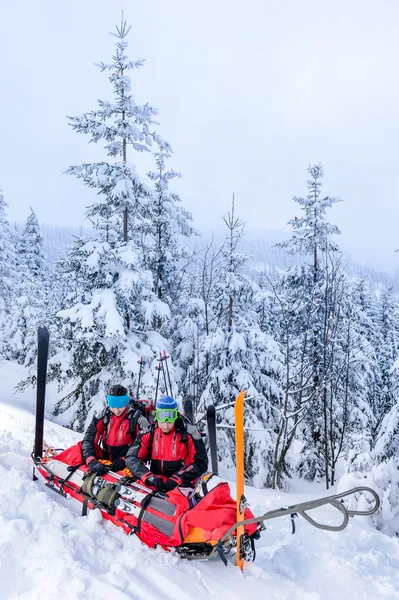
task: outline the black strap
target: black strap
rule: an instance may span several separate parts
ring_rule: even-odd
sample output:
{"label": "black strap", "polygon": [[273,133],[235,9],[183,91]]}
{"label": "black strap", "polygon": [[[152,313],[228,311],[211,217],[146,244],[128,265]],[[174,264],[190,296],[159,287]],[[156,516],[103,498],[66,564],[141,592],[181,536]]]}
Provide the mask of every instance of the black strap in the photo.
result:
{"label": "black strap", "polygon": [[157,493],[157,490],[155,490],[151,492],[142,500],[141,504],[141,508],[142,507],[139,514],[136,527],[136,531],[140,534],[141,522],[142,520],[145,512],[149,505],[151,501],[153,496]]}
{"label": "black strap", "polygon": [[219,541],[217,545],[217,551],[220,558],[226,567],[227,567],[228,563],[227,558],[226,558],[223,544]]}
{"label": "black strap", "polygon": [[83,502],[82,509],[82,516],[87,516],[88,508],[88,500],[86,497]]}
{"label": "black strap", "polygon": [[129,432],[132,438],[133,442],[135,441],[138,421],[141,415],[140,411],[137,409],[133,409],[133,414],[129,416]]}
{"label": "black strap", "polygon": [[184,416],[180,414],[176,422],[176,430],[181,436],[181,440],[187,447],[188,445],[188,437],[187,430],[186,426],[188,422]]}
{"label": "black strap", "polygon": [[295,524],[295,518],[298,518],[298,514],[297,513],[293,513],[290,515],[292,527],[292,534],[295,534],[296,529]]}
{"label": "black strap", "polygon": [[152,457],[153,442],[155,433],[156,426],[152,426],[151,428],[150,435],[149,443],[148,447],[149,451],[149,460],[151,463]]}
{"label": "black strap", "polygon": [[84,461],[74,466],[69,466],[67,467],[67,471],[69,471],[69,473],[64,479],[60,480],[61,488],[63,485],[63,484],[67,482],[72,476],[81,466],[85,465],[85,463]]}
{"label": "black strap", "polygon": [[256,558],[256,554],[255,541],[253,537],[251,537],[251,541],[252,557],[252,561],[254,562]]}

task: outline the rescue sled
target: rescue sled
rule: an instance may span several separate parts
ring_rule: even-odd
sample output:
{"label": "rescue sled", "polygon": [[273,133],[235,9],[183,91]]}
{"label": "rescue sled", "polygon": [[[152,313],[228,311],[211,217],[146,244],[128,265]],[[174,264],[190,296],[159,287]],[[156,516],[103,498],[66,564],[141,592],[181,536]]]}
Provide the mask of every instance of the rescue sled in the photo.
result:
{"label": "rescue sled", "polygon": [[[367,487],[358,487],[339,494],[276,509],[257,517],[249,510],[244,494],[244,391],[239,394],[235,403],[236,463],[236,501],[231,498],[229,485],[210,473],[205,475],[199,480],[195,489],[178,487],[165,494],[154,491],[129,476],[125,476],[109,471],[103,477],[90,473],[80,458],[71,461],[71,450],[46,449],[43,457],[43,432],[48,343],[48,330],[39,326],[38,335],[38,363],[35,443],[32,455],[34,466],[34,479],[40,476],[48,488],[65,497],[71,497],[81,503],[83,516],[90,509],[98,508],[104,517],[129,534],[134,534],[150,547],[160,546],[169,551],[174,549],[181,557],[189,559],[210,559],[218,556],[227,564],[226,555],[235,550],[236,564],[242,568],[245,560],[255,560],[255,541],[265,527],[265,521],[283,516],[291,516],[294,531],[294,518],[299,515],[316,528],[332,531],[341,531],[348,525],[350,515],[369,516],[379,509],[379,498],[375,491]],[[340,513],[342,520],[338,525],[321,523],[309,515],[310,510],[329,505]],[[372,495],[370,510],[350,510],[345,507],[343,499],[360,492]]]}
{"label": "rescue sled", "polygon": [[[378,496],[371,488],[359,487],[340,494],[272,510],[258,517],[254,516],[248,507],[241,506],[243,520],[236,522],[237,503],[231,497],[229,484],[212,473],[205,474],[199,481],[195,489],[187,488],[177,488],[165,494],[154,491],[127,475],[110,472],[103,476],[89,473],[85,465],[69,465],[66,459],[71,455],[71,449],[63,451],[47,448],[42,458],[34,458],[35,475],[41,478],[49,489],[65,497],[73,498],[82,504],[82,516],[90,510],[98,508],[105,519],[120,527],[129,535],[134,534],[146,545],[153,548],[159,546],[169,551],[173,549],[180,557],[188,559],[209,559],[220,557],[227,564],[226,556],[236,553],[238,563],[255,559],[255,540],[259,538],[267,520],[290,515],[293,524],[295,516],[301,516],[309,523],[317,528],[332,531],[340,531],[346,527],[350,516],[374,514],[379,505]],[[343,503],[343,498],[361,491],[371,494],[375,504],[367,511],[348,510]],[[332,506],[341,514],[342,520],[336,525],[320,523],[307,513],[312,510],[326,505]]]}
{"label": "rescue sled", "polygon": [[[73,498],[82,504],[82,514],[86,515],[88,510],[99,508],[103,517],[121,528],[128,534],[134,534],[149,547],[161,546],[166,550],[174,549],[182,558],[212,558],[216,556],[226,557],[236,546],[236,538],[233,527],[236,520],[236,502],[231,498],[229,484],[209,472],[199,480],[196,488],[177,488],[165,494],[154,491],[131,477],[109,471],[106,475],[100,476],[90,473],[84,464],[70,465],[67,461],[71,454],[71,449],[63,451],[48,448],[42,458],[34,458],[35,475],[43,480],[47,487],[60,495]],[[254,541],[259,535],[259,525],[254,521],[247,525],[241,542],[248,556],[254,550]],[[245,517],[250,520],[254,518],[250,510],[245,508]],[[227,532],[229,535],[222,540]]]}

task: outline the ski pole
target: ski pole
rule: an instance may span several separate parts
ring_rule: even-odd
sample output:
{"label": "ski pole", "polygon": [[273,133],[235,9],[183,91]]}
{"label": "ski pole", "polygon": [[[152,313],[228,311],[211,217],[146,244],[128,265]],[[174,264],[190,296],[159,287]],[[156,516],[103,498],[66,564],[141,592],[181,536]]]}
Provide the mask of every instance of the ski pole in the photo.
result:
{"label": "ski pole", "polygon": [[156,404],[158,394],[159,382],[159,380],[161,367],[159,362],[157,367],[155,367],[158,372],[157,377],[156,389],[155,400],[155,406]]}
{"label": "ski pole", "polygon": [[172,387],[170,375],[167,359],[168,361],[168,357],[169,358],[166,353],[166,350],[164,350],[164,361],[165,359],[166,368],[168,379],[170,391],[171,395],[172,393]]}
{"label": "ski pole", "polygon": [[164,381],[166,395],[169,395],[167,383],[165,371],[164,364],[163,366],[164,357],[162,356],[162,352],[160,352],[160,364],[161,364]]}
{"label": "ski pole", "polygon": [[136,398],[139,399],[139,393],[141,381],[143,364],[143,357],[140,357],[140,360],[136,362],[138,362],[140,366],[139,371],[138,381],[137,390],[137,394]]}

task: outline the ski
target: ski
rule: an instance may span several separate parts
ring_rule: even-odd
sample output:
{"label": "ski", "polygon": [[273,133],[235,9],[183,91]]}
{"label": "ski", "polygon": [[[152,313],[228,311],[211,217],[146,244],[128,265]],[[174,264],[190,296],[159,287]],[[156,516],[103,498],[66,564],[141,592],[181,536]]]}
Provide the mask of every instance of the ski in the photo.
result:
{"label": "ski", "polygon": [[[153,509],[163,513],[169,516],[174,516],[176,512],[176,506],[171,503],[165,498],[161,498],[156,496],[152,496],[149,504]],[[143,500],[143,498],[149,495],[140,490],[136,490],[131,487],[125,486],[118,484],[115,489],[118,493],[122,499],[126,500],[139,502]],[[152,489],[148,492],[151,493]],[[135,484],[131,484],[134,486]]]}
{"label": "ski", "polygon": [[216,429],[216,414],[214,405],[207,406],[207,411],[206,415],[210,449],[212,470],[213,473],[218,474],[217,446]]}
{"label": "ski", "polygon": [[183,403],[184,410],[184,414],[193,426],[194,424],[193,405],[191,400],[189,399],[190,400],[185,400]]}
{"label": "ski", "polygon": [[[113,487],[120,497],[128,501],[140,503],[154,491],[134,482],[128,485],[110,481],[99,476],[95,476],[93,483],[93,488]],[[60,483],[67,480],[79,488],[81,488],[87,475],[85,471],[78,469],[71,474],[71,472],[66,464],[60,461],[51,459],[45,465],[46,470],[59,480]],[[175,505],[169,502],[167,498],[153,496],[150,501],[151,507],[169,516],[174,516],[176,511]]]}
{"label": "ski", "polygon": [[[38,329],[38,347],[37,360],[36,401],[35,437],[33,454],[35,458],[41,458],[43,451],[44,412],[45,406],[46,379],[47,371],[47,366],[49,343],[49,333],[47,328],[41,325]],[[36,479],[35,473],[33,473],[33,479]]]}
{"label": "ski", "polygon": [[[174,526],[173,522],[172,522],[145,510],[140,506],[138,506],[122,498],[117,498],[114,503],[115,508],[119,511],[133,516],[137,518],[140,518],[147,523],[153,526],[161,532],[169,537],[173,536]],[[151,503],[150,508],[155,508]]]}
{"label": "ski", "polygon": [[[244,513],[246,504],[246,500],[244,494],[244,405],[245,391],[242,391],[237,397],[234,407],[236,442],[236,483],[237,523],[244,520]],[[244,563],[244,559],[241,553],[241,543],[245,534],[245,529],[243,525],[239,525],[236,532],[237,546],[236,565],[243,569]]]}

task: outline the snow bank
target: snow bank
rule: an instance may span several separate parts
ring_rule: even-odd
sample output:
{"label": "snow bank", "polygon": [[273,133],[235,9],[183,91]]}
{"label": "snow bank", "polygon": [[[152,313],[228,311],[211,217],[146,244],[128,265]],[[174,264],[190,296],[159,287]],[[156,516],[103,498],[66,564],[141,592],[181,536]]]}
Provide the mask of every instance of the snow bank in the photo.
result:
{"label": "snow bank", "polygon": [[[31,404],[25,399],[21,409],[3,386],[0,399],[0,600],[97,600],[156,599],[191,600],[195,598],[226,598],[231,599],[266,598],[270,600],[357,600],[381,598],[399,598],[399,540],[382,534],[363,522],[352,520],[347,529],[339,534],[316,530],[303,521],[297,522],[297,533],[292,537],[289,519],[282,518],[270,522],[259,543],[256,563],[246,565],[243,573],[230,563],[226,569],[220,561],[202,562],[185,561],[160,549],[151,551],[136,539],[102,520],[99,511],[93,511],[86,517],[80,517],[79,507],[73,500],[60,497],[39,482],[33,482],[30,455],[33,446],[34,426]],[[308,485],[305,493],[285,494],[246,488],[246,494],[255,513],[259,514],[276,507],[323,495],[322,489]],[[46,420],[44,436],[47,443],[60,447],[67,447],[79,439],[80,435]],[[333,509],[325,508],[317,512],[317,517],[336,522]]]}

